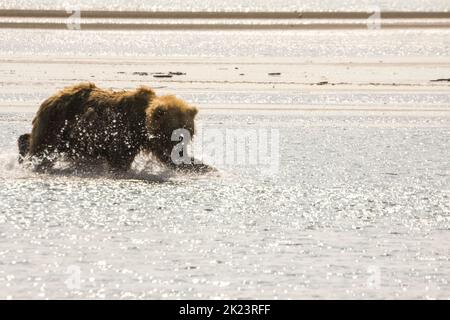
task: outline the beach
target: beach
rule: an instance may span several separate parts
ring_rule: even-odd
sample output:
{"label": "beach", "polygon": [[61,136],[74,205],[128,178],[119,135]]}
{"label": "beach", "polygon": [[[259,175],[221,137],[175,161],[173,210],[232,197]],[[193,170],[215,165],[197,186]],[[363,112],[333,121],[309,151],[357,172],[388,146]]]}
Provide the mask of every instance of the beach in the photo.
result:
{"label": "beach", "polygon": [[235,12],[223,12],[199,11],[195,12],[177,11],[128,11],[82,10],[77,7],[66,10],[28,10],[0,9],[0,28],[49,29],[57,29],[78,28],[78,22],[83,30],[265,30],[358,29],[368,29],[377,28],[392,29],[423,28],[450,28],[450,12],[444,11],[425,12],[411,11],[385,11],[381,12],[381,8],[375,7],[366,12],[356,11],[337,12],[283,11]]}
{"label": "beach", "polygon": [[[368,12],[355,9],[345,13],[315,13],[309,7],[308,25],[292,10],[274,17],[270,12],[201,13],[200,7],[174,18],[172,14],[145,12],[131,14],[133,7],[101,15],[102,8],[92,8],[79,25],[67,20],[58,8],[44,14],[37,8],[0,8],[0,298],[183,299],[448,299],[450,295],[450,161],[450,30],[444,4],[434,14],[395,6],[388,12],[411,12],[385,16],[381,24],[370,22]],[[175,94],[199,108],[198,127],[225,137],[228,131],[243,130],[248,134],[268,134],[273,148],[271,163],[241,163],[222,161],[213,164],[219,171],[204,175],[175,174],[140,155],[129,172],[119,177],[103,171],[75,171],[62,166],[50,174],[37,173],[17,163],[17,136],[31,130],[31,121],[41,102],[60,88],[88,80],[103,88],[122,90],[148,85],[159,94]],[[7,14],[5,10],[27,10],[25,15]],[[200,137],[194,137],[194,150],[200,143]]]}

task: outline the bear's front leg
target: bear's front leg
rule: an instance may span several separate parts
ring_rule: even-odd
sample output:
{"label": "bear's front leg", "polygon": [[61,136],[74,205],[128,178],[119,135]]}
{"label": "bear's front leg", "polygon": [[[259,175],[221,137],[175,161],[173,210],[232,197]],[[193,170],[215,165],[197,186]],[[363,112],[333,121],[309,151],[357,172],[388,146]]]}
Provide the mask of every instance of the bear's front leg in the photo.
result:
{"label": "bear's front leg", "polygon": [[124,155],[122,154],[116,153],[112,153],[107,155],[106,159],[109,166],[112,171],[122,172],[126,172],[130,169],[136,155],[136,153],[132,153]]}
{"label": "bear's front leg", "polygon": [[44,172],[53,167],[55,163],[57,155],[55,153],[47,151],[42,152],[36,153],[31,156],[30,157],[31,162],[33,165],[35,170],[40,172]]}
{"label": "bear's front leg", "polygon": [[193,157],[188,157],[188,161],[174,161],[174,159],[166,153],[161,156],[157,156],[160,162],[173,170],[182,172],[191,173],[204,173],[216,171],[218,170],[213,167],[205,164],[198,160]]}
{"label": "bear's front leg", "polygon": [[159,139],[150,139],[145,146],[145,150],[153,155],[158,159],[160,163],[173,170],[184,172],[200,173],[204,173],[208,172],[217,171],[214,167],[204,164],[200,161],[192,157],[187,157],[187,159],[183,159],[183,149],[174,151],[175,144],[172,142],[168,144],[167,141]]}
{"label": "bear's front leg", "polygon": [[52,168],[56,161],[58,156],[55,146],[45,143],[39,144],[35,143],[30,149],[29,154],[29,159],[33,166],[36,171],[40,171],[42,172]]}
{"label": "bear's front leg", "polygon": [[173,164],[173,169],[184,172],[200,173],[204,173],[217,171],[217,169],[209,165],[205,164],[200,161],[195,159],[196,158],[191,157],[191,162],[189,163]]}

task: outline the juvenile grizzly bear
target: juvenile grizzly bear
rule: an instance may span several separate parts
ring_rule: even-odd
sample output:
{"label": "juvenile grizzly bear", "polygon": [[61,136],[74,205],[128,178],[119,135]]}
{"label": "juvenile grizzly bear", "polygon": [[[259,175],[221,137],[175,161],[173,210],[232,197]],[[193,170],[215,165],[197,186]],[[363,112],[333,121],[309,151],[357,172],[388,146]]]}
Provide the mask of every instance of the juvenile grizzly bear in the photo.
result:
{"label": "juvenile grizzly bear", "polygon": [[19,154],[19,162],[29,158],[35,165],[37,169],[43,169],[51,167],[58,158],[62,157],[73,162],[80,162],[105,160],[112,169],[123,171],[129,169],[136,155],[141,151],[151,153],[164,164],[172,168],[191,169],[195,171],[207,169],[208,166],[189,164],[176,165],[171,158],[172,149],[177,142],[171,139],[173,131],[180,128],[186,129],[192,138],[195,132],[194,119],[197,113],[196,108],[173,96],[165,96],[157,97],[152,89],[143,86],[133,91],[114,91],[101,89],[90,83],[83,83],[63,89],[44,101],[41,105],[32,123],[32,133],[21,135],[18,140]]}

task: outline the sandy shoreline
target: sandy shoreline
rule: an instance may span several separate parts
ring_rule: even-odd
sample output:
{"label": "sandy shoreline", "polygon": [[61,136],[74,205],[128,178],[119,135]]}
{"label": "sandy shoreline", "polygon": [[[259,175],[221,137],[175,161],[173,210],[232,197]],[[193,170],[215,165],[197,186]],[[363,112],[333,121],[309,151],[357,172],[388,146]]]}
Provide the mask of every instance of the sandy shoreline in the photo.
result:
{"label": "sandy shoreline", "polygon": [[287,61],[275,58],[256,59],[218,58],[207,60],[196,58],[158,58],[131,60],[124,58],[120,59],[96,58],[85,59],[24,57],[20,58],[0,57],[0,80],[2,84],[0,91],[0,108],[5,112],[33,112],[44,98],[59,89],[77,82],[91,81],[99,86],[116,89],[130,89],[143,85],[148,85],[163,93],[173,93],[197,104],[202,112],[209,114],[236,112],[252,114],[266,114],[281,113],[367,115],[448,117],[450,110],[448,106],[448,81],[432,81],[450,72],[450,61],[446,59],[424,63],[418,68],[418,58],[377,62],[369,60],[365,62],[308,62],[296,60]]}
{"label": "sandy shoreline", "polygon": [[[120,24],[107,24],[109,23],[96,24],[82,23],[80,27],[84,30],[171,30],[175,31],[190,30],[276,30],[329,30],[344,29],[348,30],[357,29],[366,29],[368,25],[364,23],[356,24],[329,24],[279,24],[275,25],[271,24],[207,24],[131,24],[124,23]],[[67,24],[63,23],[18,23],[4,22],[0,24],[0,28],[5,29],[15,28],[26,29],[47,29],[56,30],[67,29]],[[450,28],[450,21],[443,23],[436,23],[418,24],[414,23],[390,24],[381,25],[383,29],[446,29]]]}
{"label": "sandy shoreline", "polygon": [[79,15],[73,16],[74,11],[54,10],[26,10],[0,9],[0,28],[30,28],[53,29],[67,29],[67,24],[80,23],[81,29],[96,30],[108,29],[121,30],[236,30],[247,29],[255,30],[330,29],[350,29],[385,28],[389,29],[406,28],[450,28],[450,12],[398,12],[394,11],[380,12],[253,12],[197,12],[165,11],[154,12],[144,11],[80,11]]}
{"label": "sandy shoreline", "polygon": [[[299,11],[291,12],[231,12],[206,12],[208,11],[198,12],[166,11],[113,11],[81,10],[81,16],[87,18],[107,18],[130,19],[135,18],[140,19],[144,18],[153,19],[169,18],[178,19],[301,19],[368,19],[374,12],[303,12]],[[60,10],[26,10],[0,9],[0,17],[19,17],[64,18],[69,16],[71,12]],[[450,19],[450,12],[416,12],[384,11],[380,13],[382,19]]]}

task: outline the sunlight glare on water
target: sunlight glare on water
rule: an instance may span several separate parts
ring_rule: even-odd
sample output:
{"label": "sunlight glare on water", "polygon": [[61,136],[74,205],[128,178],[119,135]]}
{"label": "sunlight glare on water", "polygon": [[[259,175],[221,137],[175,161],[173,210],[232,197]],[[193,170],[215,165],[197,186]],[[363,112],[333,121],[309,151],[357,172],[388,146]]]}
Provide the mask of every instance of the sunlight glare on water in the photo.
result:
{"label": "sunlight glare on water", "polygon": [[[1,29],[0,37],[0,299],[82,298],[107,299],[297,299],[450,298],[450,127],[448,82],[450,35],[449,29],[253,31],[149,31]],[[93,81],[103,88],[126,89],[149,84],[160,94],[174,94],[199,106],[198,128],[213,129],[222,139],[228,131],[278,133],[278,142],[270,146],[270,167],[259,158],[258,164],[234,162],[234,157],[213,164],[219,171],[202,175],[174,173],[140,154],[128,173],[116,174],[103,167],[77,169],[62,161],[48,173],[38,173],[18,163],[17,137],[31,130],[31,123],[40,102],[58,89],[80,81]],[[365,10],[373,1],[249,1],[120,1],[21,1],[0,1],[0,8],[62,9],[77,4],[81,9],[160,10],[235,10],[239,11],[302,10]],[[449,1],[377,1],[383,10],[449,10]],[[157,72],[181,71],[181,76],[161,79],[153,77]],[[202,145],[198,132],[193,145],[194,152]],[[226,138],[212,144],[226,148]]]}
{"label": "sunlight glare on water", "polygon": [[[427,294],[433,297],[446,297],[449,291],[448,248],[450,180],[448,163],[450,134],[449,119],[375,118],[365,120],[378,126],[363,126],[364,119],[344,116],[331,117],[277,116],[202,115],[200,124],[219,127],[231,124],[236,127],[271,126],[280,129],[280,168],[276,175],[260,175],[257,167],[219,166],[219,173],[202,176],[188,176],[172,174],[140,157],[130,173],[120,177],[98,172],[77,172],[58,169],[51,175],[34,173],[16,164],[15,138],[29,129],[29,121],[1,122],[2,154],[0,158],[1,283],[12,297],[66,298],[71,297],[100,298],[286,298],[340,297],[371,298],[386,296],[420,298]],[[74,265],[79,272],[80,286],[69,290],[64,282]],[[367,283],[373,269],[381,274],[381,287],[375,290]]]}

